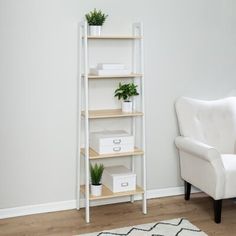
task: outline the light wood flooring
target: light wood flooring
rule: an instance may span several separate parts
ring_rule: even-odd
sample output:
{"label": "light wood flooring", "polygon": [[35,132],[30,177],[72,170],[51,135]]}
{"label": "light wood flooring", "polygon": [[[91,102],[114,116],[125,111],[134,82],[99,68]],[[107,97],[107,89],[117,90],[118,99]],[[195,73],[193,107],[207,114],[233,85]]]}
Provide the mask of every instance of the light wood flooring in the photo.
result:
{"label": "light wood flooring", "polygon": [[154,199],[148,201],[148,215],[143,215],[140,210],[141,208],[141,200],[134,203],[125,203],[110,205],[95,207],[91,208],[91,224],[86,224],[84,220],[84,209],[79,211],[75,210],[71,210],[52,213],[48,213],[0,220],[0,236],[13,236],[48,235],[52,236],[57,235],[61,236],[72,235],[76,235],[84,233],[133,225],[148,223],[158,221],[182,217],[186,218],[209,235],[217,235],[236,236],[236,202],[233,200],[223,200],[222,223],[220,224],[215,224],[213,220],[213,203],[211,199],[202,193],[191,194],[191,201],[185,201],[182,196]]}

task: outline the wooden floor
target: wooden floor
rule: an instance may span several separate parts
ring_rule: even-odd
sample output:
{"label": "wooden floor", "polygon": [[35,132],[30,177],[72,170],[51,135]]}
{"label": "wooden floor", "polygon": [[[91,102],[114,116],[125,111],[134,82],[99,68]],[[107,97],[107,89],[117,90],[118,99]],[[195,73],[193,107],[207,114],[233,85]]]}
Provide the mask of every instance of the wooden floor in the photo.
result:
{"label": "wooden floor", "polygon": [[79,211],[75,210],[61,211],[62,212],[40,214],[15,218],[0,220],[0,236],[13,236],[48,235],[52,236],[56,235],[63,236],[69,235],[69,236],[83,233],[128,226],[182,217],[186,218],[209,235],[217,235],[236,236],[236,202],[232,200],[227,200],[223,201],[222,224],[215,224],[213,220],[213,203],[211,199],[203,194],[192,194],[190,202],[183,200],[183,196],[172,197],[149,200],[148,203],[148,215],[143,215],[140,210],[142,205],[140,201],[133,203],[125,203],[103,206],[95,207],[91,208],[92,220],[91,224],[86,224],[84,220],[84,209]]}

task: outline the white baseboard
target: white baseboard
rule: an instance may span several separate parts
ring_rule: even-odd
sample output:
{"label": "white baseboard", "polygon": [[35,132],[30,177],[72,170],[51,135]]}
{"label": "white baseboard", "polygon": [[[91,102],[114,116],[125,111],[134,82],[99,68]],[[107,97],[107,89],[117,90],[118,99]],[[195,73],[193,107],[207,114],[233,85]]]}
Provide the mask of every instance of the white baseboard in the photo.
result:
{"label": "white baseboard", "polygon": [[[76,207],[76,200],[71,200],[67,201],[64,201],[47,203],[43,204],[31,205],[12,208],[10,208],[0,209],[0,219],[10,218],[13,217],[22,216],[41,213],[55,212],[58,211],[75,209]],[[180,195],[184,193],[184,187],[171,187],[173,188],[158,189],[148,190],[147,193],[147,197],[148,199],[172,196]],[[91,206],[102,205],[111,204],[121,202],[126,202],[130,200],[130,197],[123,197],[119,198],[106,200],[93,201],[91,205]],[[84,199],[82,199],[80,203],[80,207],[84,207],[85,203]],[[193,193],[196,192],[201,192],[198,190],[193,188],[191,192]],[[140,200],[142,196],[137,196],[136,195],[135,200]]]}
{"label": "white baseboard", "polygon": [[34,214],[51,212],[60,211],[64,210],[75,209],[76,204],[76,200],[71,200],[69,201],[53,202],[49,203],[33,205],[22,206],[20,207],[10,208],[0,209],[0,219],[9,218],[13,217],[29,215]]}
{"label": "white baseboard", "polygon": [[[162,189],[159,189],[147,191],[147,197],[148,199],[157,198],[172,196],[175,196],[184,194],[184,188],[183,186],[181,187],[174,187]],[[191,193],[194,193],[201,192],[201,191],[193,186],[191,188]]]}

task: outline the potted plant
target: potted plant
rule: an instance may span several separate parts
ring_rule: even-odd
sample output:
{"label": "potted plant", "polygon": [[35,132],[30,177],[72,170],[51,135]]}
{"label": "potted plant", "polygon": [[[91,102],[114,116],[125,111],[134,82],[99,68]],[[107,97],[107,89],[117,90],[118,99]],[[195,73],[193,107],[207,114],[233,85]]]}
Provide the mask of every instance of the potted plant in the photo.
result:
{"label": "potted plant", "polygon": [[137,91],[137,85],[133,84],[135,83],[131,83],[123,84],[119,83],[119,87],[115,90],[115,97],[118,97],[119,101],[121,99],[123,99],[122,104],[122,112],[132,112],[133,110],[133,106],[131,98],[134,96],[140,95],[139,94]]}
{"label": "potted plant", "polygon": [[89,25],[89,34],[92,36],[100,36],[101,34],[101,28],[103,24],[108,16],[101,12],[101,10],[97,11],[95,8],[94,10],[86,14],[85,16]]}
{"label": "potted plant", "polygon": [[94,196],[101,196],[102,192],[102,187],[101,180],[104,168],[103,164],[99,164],[98,166],[97,162],[95,165],[90,164],[90,168],[91,184],[91,194]]}

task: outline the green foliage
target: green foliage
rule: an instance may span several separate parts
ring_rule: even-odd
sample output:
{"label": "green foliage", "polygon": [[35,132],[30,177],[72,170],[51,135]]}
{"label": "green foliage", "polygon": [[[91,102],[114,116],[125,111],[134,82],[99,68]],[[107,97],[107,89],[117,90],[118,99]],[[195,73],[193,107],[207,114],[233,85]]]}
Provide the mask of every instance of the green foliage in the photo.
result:
{"label": "green foliage", "polygon": [[92,185],[100,185],[100,183],[102,176],[104,168],[104,165],[102,164],[98,165],[96,162],[94,166],[91,164],[90,165],[90,172]]}
{"label": "green foliage", "polygon": [[86,18],[89,25],[96,25],[100,26],[103,25],[103,24],[108,16],[109,15],[106,15],[101,12],[101,10],[97,11],[95,8],[93,11],[91,11],[85,15]]}
{"label": "green foliage", "polygon": [[133,83],[123,84],[119,83],[119,87],[115,90],[115,95],[113,96],[118,97],[119,100],[122,99],[125,101],[128,101],[132,96],[136,96],[140,94],[137,91],[137,85],[136,85]]}

